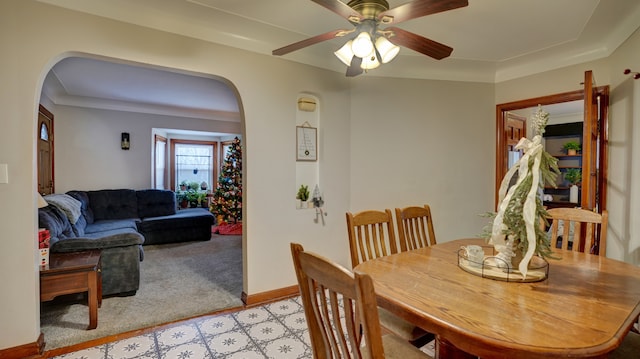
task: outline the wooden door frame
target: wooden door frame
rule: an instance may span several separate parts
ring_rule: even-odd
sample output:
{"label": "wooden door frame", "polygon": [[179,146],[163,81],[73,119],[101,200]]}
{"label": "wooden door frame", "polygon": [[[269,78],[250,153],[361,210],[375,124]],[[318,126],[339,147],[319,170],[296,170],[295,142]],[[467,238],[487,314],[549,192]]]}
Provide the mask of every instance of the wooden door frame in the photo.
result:
{"label": "wooden door frame", "polygon": [[[51,189],[51,193],[55,193],[55,146],[54,123],[54,115],[41,104],[38,104],[38,114],[42,113],[41,114],[50,120],[50,125],[48,129],[49,141],[50,161]],[[40,129],[41,123],[39,117],[37,121],[36,138],[36,147],[38,147],[38,141],[40,141]],[[39,182],[39,174],[37,173],[38,182],[36,187],[39,189],[41,184]]]}
{"label": "wooden door frame", "polygon": [[163,174],[164,185],[163,189],[168,190],[170,189],[173,190],[168,182],[168,175],[169,171],[168,156],[169,151],[168,144],[168,140],[166,137],[156,134],[154,136],[154,147],[153,160],[154,164],[153,175],[153,187],[156,188],[157,186],[157,171],[156,167],[157,161],[157,142],[163,142],[165,147],[164,160],[165,170]]}
{"label": "wooden door frame", "polygon": [[[584,100],[584,89],[574,91],[515,101],[496,105],[496,158],[494,204],[497,209],[498,202],[498,193],[501,181],[507,170],[506,155],[506,144],[503,135],[505,129],[504,124],[507,112],[527,108],[574,101]],[[607,116],[608,104],[601,112],[600,122],[601,126],[600,135],[600,146],[601,150],[599,164],[602,175],[598,185],[601,206],[600,211],[606,208],[606,193],[605,186],[607,179],[607,170],[608,162],[607,158],[608,122]],[[609,86],[595,87],[596,95],[601,96],[608,101]]]}

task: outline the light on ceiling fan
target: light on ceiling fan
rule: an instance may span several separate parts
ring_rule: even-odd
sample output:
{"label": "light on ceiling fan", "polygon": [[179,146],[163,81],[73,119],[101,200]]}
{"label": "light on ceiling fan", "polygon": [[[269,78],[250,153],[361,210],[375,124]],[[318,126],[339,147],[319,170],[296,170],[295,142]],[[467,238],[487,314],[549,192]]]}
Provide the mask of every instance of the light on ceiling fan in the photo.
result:
{"label": "light on ceiling fan", "polygon": [[369,70],[374,69],[380,66],[380,63],[377,58],[375,54],[366,57],[362,59],[362,62],[360,67],[364,70]]}
{"label": "light on ceiling fan", "polygon": [[374,52],[374,45],[368,32],[363,31],[354,39],[351,47],[354,54],[359,57],[364,59],[366,57],[370,55]]}
{"label": "light on ceiling fan", "polygon": [[335,56],[348,66],[350,66],[354,54],[352,50],[352,45],[353,41],[349,40],[348,42],[343,45],[340,49],[334,52]]}
{"label": "light on ceiling fan", "polygon": [[387,63],[394,59],[399,52],[400,48],[389,41],[383,36],[377,38],[375,46],[379,53],[381,58],[382,63]]}

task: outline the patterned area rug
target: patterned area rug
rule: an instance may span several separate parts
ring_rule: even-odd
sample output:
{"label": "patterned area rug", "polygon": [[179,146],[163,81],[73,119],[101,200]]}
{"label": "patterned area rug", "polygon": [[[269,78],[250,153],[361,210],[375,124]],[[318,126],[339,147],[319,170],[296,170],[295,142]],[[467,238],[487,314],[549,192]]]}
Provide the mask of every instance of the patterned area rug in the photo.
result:
{"label": "patterned area rug", "polygon": [[88,323],[88,307],[85,300],[78,300],[74,302],[56,300],[41,304],[41,330],[44,334],[47,350],[68,346],[111,335],[171,322],[217,311],[222,309],[241,306],[242,278],[242,259],[241,236],[231,235],[222,236],[213,234],[211,241],[168,244],[144,246],[144,260],[141,264],[141,285],[136,295],[127,297],[112,297],[103,299],[102,306],[98,311],[98,327],[93,330],[86,330]]}

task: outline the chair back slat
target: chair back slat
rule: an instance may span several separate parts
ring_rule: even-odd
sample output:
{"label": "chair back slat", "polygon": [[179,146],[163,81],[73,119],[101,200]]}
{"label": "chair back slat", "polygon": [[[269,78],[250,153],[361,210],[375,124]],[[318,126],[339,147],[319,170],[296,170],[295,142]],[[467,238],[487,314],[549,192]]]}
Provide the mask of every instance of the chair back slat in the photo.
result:
{"label": "chair back slat", "polygon": [[431,246],[436,244],[435,232],[433,226],[433,220],[429,205],[424,205],[423,207],[413,206],[402,208],[395,208],[397,230],[400,244],[400,250],[404,251]]}
{"label": "chair back slat", "polygon": [[592,248],[595,243],[594,238],[595,238],[594,234],[594,230],[595,224],[591,223],[585,223],[586,229],[584,247],[583,251],[585,251],[588,249]]}
{"label": "chair back slat", "polygon": [[351,256],[352,268],[363,262],[379,257],[397,253],[397,246],[391,211],[387,209],[383,211],[369,210],[356,213],[347,212],[346,215]]}
{"label": "chair back slat", "polygon": [[[375,294],[370,276],[363,274],[355,275],[343,267],[321,256],[305,251],[300,244],[291,243],[291,251],[310,336],[314,359],[381,359],[385,358]],[[360,284],[364,280],[364,287]]]}
{"label": "chair back slat", "polygon": [[305,251],[300,244],[291,243],[291,248],[293,259],[310,336],[314,357],[323,359],[338,358],[359,359],[363,357],[360,351],[362,340],[359,315],[355,315],[356,295],[354,278],[352,273],[322,257]]}
{"label": "chair back slat", "polygon": [[[552,248],[558,248],[558,241],[561,240],[561,244],[559,248],[605,256],[606,254],[606,243],[608,219],[608,213],[605,209],[600,213],[578,208],[555,208],[547,210],[549,216],[551,237],[550,240]],[[562,231],[558,230],[562,225]],[[569,242],[571,242],[571,248],[569,248]]]}

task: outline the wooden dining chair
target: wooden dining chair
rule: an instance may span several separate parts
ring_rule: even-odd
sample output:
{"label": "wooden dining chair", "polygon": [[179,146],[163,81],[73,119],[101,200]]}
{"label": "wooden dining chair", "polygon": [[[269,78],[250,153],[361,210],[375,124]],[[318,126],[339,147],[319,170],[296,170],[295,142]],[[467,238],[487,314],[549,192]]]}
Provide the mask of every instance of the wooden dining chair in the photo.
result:
{"label": "wooden dining chair", "polygon": [[600,213],[578,208],[553,208],[546,211],[548,212],[550,222],[551,244],[552,248],[558,248],[558,240],[561,239],[561,244],[559,248],[606,256],[606,242],[608,219],[608,213],[605,209]]}
{"label": "wooden dining chair", "polygon": [[395,208],[396,221],[401,251],[404,251],[431,246],[436,244],[436,240],[430,208],[427,204],[422,207],[416,206],[411,206],[403,208]]}
{"label": "wooden dining chair", "polygon": [[[549,215],[548,219],[551,221],[551,244],[552,248],[558,248],[558,238],[561,238],[561,248],[566,250],[569,249],[569,242],[571,242],[571,250],[602,256],[606,256],[606,241],[608,221],[608,212],[604,210],[600,213],[578,208],[553,208],[546,211]],[[636,333],[633,329],[628,333],[619,347],[608,356],[611,359],[620,359],[640,357],[640,334]],[[562,230],[559,229],[562,222]]]}
{"label": "wooden dining chair", "polygon": [[373,210],[366,210],[353,214],[347,211],[346,216],[352,266],[352,268],[363,262],[372,259],[397,253],[397,246],[391,212],[388,208],[383,211]]}
{"label": "wooden dining chair", "polygon": [[379,321],[375,293],[371,277],[365,274],[352,273],[342,266],[314,253],[304,251],[302,244],[290,243],[294,266],[299,286],[309,333],[314,359],[336,359],[340,358],[367,359],[398,358],[398,359],[429,358],[431,357],[395,335],[388,333],[383,335]]}
{"label": "wooden dining chair", "polygon": [[[346,216],[352,268],[363,262],[380,257],[398,253],[392,214],[388,208],[383,211],[375,210],[367,210],[356,213],[347,212]],[[383,327],[419,347],[434,339],[433,335],[384,309],[379,307],[379,316]]]}

